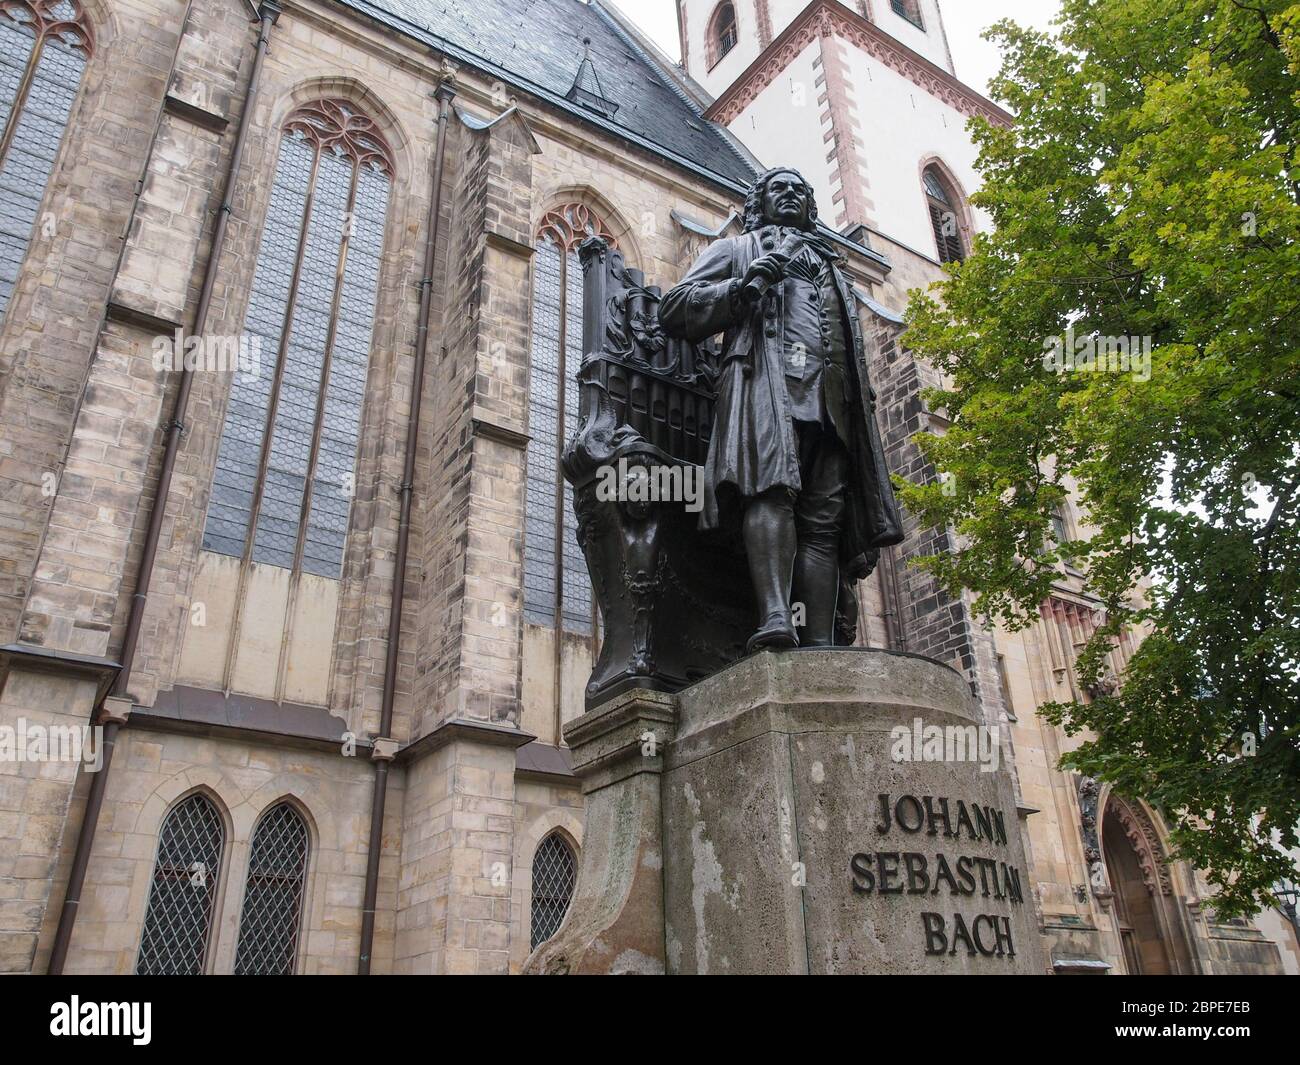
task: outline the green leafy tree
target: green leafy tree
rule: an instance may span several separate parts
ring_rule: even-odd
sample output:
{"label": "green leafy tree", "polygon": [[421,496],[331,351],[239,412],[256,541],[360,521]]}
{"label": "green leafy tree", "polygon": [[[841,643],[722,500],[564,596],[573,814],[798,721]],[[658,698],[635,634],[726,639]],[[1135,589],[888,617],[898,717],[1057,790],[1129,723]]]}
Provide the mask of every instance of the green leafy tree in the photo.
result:
{"label": "green leafy tree", "polygon": [[[1176,854],[1207,872],[1220,916],[1254,912],[1292,863],[1276,846],[1295,848],[1300,817],[1300,542],[1297,538],[1300,399],[1300,4],[1275,0],[1064,0],[1055,37],[1001,22],[989,31],[1006,55],[992,92],[1018,115],[1011,129],[974,121],[983,188],[974,199],[996,226],[935,291],[914,295],[906,343],[946,373],[949,386],[928,396],[952,418],[949,430],[920,440],[937,470],[953,475],[928,485],[899,485],[906,503],[924,521],[956,528],[962,547],[921,561],[951,589],[972,589],[980,612],[1015,629],[1026,624],[1049,593],[1065,551],[1103,605],[1105,621],[1080,658],[1081,681],[1095,697],[1045,708],[1048,718],[1088,738],[1064,763],[1153,803],[1170,823]],[[1100,344],[1109,372],[1087,368],[1087,348],[1058,359],[1051,338],[1121,338],[1136,352],[1136,366]],[[1115,692],[1102,685],[1105,652],[1124,625],[1147,634]],[[1087,534],[1066,545],[1054,543],[1050,518],[1073,489],[1083,510]]]}

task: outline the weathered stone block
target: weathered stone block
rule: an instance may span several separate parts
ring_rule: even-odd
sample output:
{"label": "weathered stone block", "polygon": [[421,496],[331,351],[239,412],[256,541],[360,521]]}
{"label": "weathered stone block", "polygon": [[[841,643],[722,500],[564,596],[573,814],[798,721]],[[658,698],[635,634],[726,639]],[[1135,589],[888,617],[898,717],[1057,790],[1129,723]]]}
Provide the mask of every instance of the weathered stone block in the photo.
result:
{"label": "weathered stone block", "polygon": [[663,798],[667,953],[670,972],[921,973],[1040,972],[1038,936],[1011,781],[994,736],[987,733],[984,747],[938,746],[936,760],[899,760],[902,745],[917,759],[915,721],[970,739],[983,724],[967,684],[955,671],[925,658],[877,650],[835,649],[756,655],[681,693],[678,732],[666,755]]}
{"label": "weathered stone block", "polygon": [[[766,653],[751,657],[675,695],[633,691],[587,713],[565,729],[586,798],[586,831],[575,898],[561,930],[528,959],[525,973],[1020,973],[1041,971],[1039,938],[1012,784],[996,733],[986,731],[966,681],[948,666],[916,656],[864,648]],[[915,748],[914,739],[936,735],[939,749]]]}

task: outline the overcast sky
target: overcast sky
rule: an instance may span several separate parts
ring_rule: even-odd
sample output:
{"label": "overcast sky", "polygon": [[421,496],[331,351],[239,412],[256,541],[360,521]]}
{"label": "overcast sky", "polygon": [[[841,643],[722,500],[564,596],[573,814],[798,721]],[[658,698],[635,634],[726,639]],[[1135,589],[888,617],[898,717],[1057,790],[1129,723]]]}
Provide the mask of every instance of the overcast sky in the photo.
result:
{"label": "overcast sky", "polygon": [[[1058,0],[940,0],[958,78],[974,88],[986,94],[988,80],[996,73],[1000,63],[998,50],[979,36],[987,26],[1003,18],[1011,18],[1022,24],[1048,29],[1059,7]],[[680,58],[675,0],[609,0],[630,17],[664,51],[676,61]]]}

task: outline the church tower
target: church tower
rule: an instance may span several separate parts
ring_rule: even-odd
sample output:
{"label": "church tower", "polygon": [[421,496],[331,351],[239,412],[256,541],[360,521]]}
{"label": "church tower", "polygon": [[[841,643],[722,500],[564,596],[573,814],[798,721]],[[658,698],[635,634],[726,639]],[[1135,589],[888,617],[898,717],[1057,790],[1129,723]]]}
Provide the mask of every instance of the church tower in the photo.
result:
{"label": "church tower", "polygon": [[765,165],[795,164],[814,187],[824,223],[860,238],[903,268],[900,291],[937,275],[936,266],[964,256],[974,233],[988,224],[966,201],[976,185],[975,148],[964,126],[972,114],[1007,123],[1011,116],[957,79],[938,0],[677,0],[683,64],[686,72],[714,98],[706,114],[735,134]]}

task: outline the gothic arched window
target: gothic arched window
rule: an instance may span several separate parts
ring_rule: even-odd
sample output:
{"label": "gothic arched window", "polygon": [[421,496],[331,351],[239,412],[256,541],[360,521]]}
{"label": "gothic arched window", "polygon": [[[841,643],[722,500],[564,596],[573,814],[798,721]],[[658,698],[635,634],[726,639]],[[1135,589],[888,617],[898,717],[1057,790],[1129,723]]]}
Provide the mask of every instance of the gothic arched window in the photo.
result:
{"label": "gothic arched window", "polygon": [[577,855],[562,834],[556,831],[544,838],[536,850],[532,865],[532,892],[530,949],[534,949],[557,932],[570,905],[576,881],[577,869]]}
{"label": "gothic arched window", "polygon": [[234,376],[216,463],[203,543],[207,550],[281,568],[333,578],[341,575],[378,285],[385,220],[393,170],[391,155],[375,124],[346,100],[322,100],[294,111],[285,123],[244,326],[245,339],[256,347],[253,373],[241,368]]}
{"label": "gothic arched window", "polygon": [[290,975],[294,972],[303,907],[305,880],[309,849],[309,834],[305,820],[291,804],[281,801],[260,819],[253,838],[240,922],[240,930],[235,962],[235,973],[239,975]]}
{"label": "gothic arched window", "polygon": [[532,326],[524,563],[524,609],[526,622],[553,629],[560,614],[564,631],[590,636],[593,632],[593,599],[586,563],[577,541],[571,486],[564,481],[559,464],[561,449],[578,425],[578,388],[575,376],[582,356],[582,273],[577,246],[590,235],[598,235],[615,244],[603,221],[581,203],[569,203],[545,214],[538,231],[533,279]]}
{"label": "gothic arched window", "polygon": [[936,167],[930,166],[923,171],[923,182],[930,219],[936,242],[940,262],[945,263],[964,260],[965,255],[958,211],[958,197]]}
{"label": "gothic arched window", "polygon": [[708,57],[710,66],[716,63],[733,49],[738,42],[738,28],[734,4],[725,1],[716,8],[710,20],[708,39]]}
{"label": "gothic arched window", "polygon": [[93,39],[86,15],[78,0],[4,0],[0,5],[0,321],[12,296],[37,220],[37,215],[65,131],[84,68],[93,49]]}
{"label": "gothic arched window", "polygon": [[224,826],[215,805],[204,795],[195,793],[176,805],[163,822],[136,970],[141,975],[201,975],[209,944],[213,911],[224,847]]}

